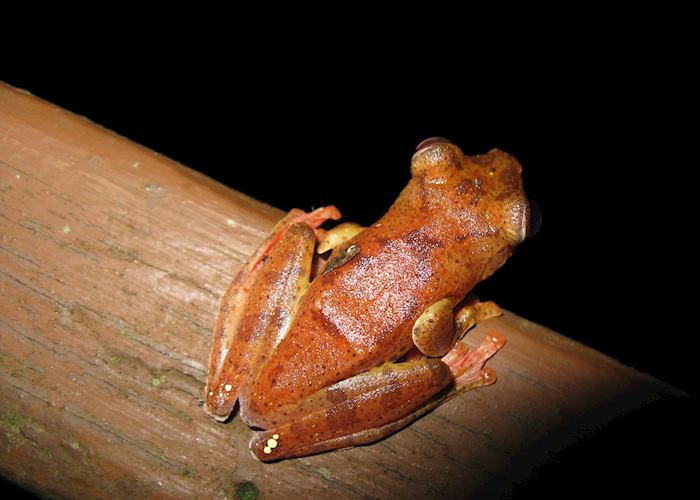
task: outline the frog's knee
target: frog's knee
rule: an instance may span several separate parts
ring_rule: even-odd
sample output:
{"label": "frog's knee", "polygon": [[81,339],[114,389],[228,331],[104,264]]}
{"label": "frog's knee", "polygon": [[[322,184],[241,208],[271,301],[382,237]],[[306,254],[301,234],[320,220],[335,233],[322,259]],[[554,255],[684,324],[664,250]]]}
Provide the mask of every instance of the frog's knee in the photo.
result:
{"label": "frog's knee", "polygon": [[455,324],[453,311],[454,301],[448,298],[444,298],[436,302],[427,308],[415,322],[412,332],[413,341],[417,348],[425,355],[431,357],[442,356],[447,353],[454,344],[455,340]]}

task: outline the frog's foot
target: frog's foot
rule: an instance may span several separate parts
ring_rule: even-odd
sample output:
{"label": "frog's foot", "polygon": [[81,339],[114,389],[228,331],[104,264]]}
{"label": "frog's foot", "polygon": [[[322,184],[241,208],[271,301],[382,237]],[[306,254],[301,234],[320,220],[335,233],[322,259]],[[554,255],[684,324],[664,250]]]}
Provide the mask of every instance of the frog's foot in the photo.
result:
{"label": "frog's foot", "polygon": [[290,411],[286,408],[284,417],[275,425],[254,437],[251,443],[251,450],[257,458],[264,461],[303,456],[346,447],[372,443],[404,427],[436,405],[430,403],[452,382],[452,374],[446,365],[438,359],[426,359],[404,363],[388,363],[379,368],[355,376],[323,389],[303,400]]}
{"label": "frog's foot", "polygon": [[[239,272],[222,299],[219,316],[215,327],[205,397],[204,411],[218,420],[226,420],[234,407],[240,387],[257,362],[258,354],[267,351],[284,336],[288,323],[285,319],[309,283],[314,246],[317,238],[318,226],[329,218],[336,219],[341,215],[334,206],[320,208],[308,214],[295,208],[276,225],[273,231]],[[260,311],[275,311],[261,319]]]}
{"label": "frog's foot", "polygon": [[505,337],[495,333],[489,333],[478,347],[470,350],[467,345],[462,342],[457,342],[453,348],[441,360],[450,368],[455,380],[455,394],[481,386],[493,384],[496,380],[495,372],[489,367],[484,367],[485,363],[505,344]]}

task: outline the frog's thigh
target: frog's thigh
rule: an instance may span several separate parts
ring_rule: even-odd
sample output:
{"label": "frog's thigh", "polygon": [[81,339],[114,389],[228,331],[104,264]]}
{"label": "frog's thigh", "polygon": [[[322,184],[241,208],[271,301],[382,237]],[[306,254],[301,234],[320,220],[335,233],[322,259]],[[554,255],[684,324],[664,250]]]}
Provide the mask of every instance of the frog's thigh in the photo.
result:
{"label": "frog's thigh", "polygon": [[232,410],[242,385],[250,373],[255,373],[258,367],[286,333],[293,310],[309,283],[315,236],[313,229],[305,223],[294,223],[274,245],[261,262],[255,275],[249,284],[244,303],[221,368],[208,380],[205,411],[221,421],[226,418]]}
{"label": "frog's thigh", "polygon": [[287,409],[286,417],[280,424],[256,436],[251,443],[251,449],[258,458],[265,461],[308,455],[334,449],[374,442],[406,425],[422,414],[421,408],[452,381],[453,377],[447,365],[438,359],[426,359],[403,363],[387,363],[381,367],[337,383],[314,394],[302,401],[294,409]]}

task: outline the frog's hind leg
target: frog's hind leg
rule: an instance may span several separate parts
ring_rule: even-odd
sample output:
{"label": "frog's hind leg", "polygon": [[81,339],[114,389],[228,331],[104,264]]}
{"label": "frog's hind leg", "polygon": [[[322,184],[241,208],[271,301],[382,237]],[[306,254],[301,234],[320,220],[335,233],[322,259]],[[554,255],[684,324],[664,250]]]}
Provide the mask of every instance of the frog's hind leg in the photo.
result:
{"label": "frog's hind leg", "polygon": [[315,393],[284,414],[284,421],[254,437],[250,448],[258,459],[265,461],[304,456],[340,448],[373,443],[399,430],[459,393],[496,382],[494,371],[484,367],[486,361],[502,347],[505,341],[498,334],[490,334],[479,347],[471,351],[460,341],[442,360],[431,358],[399,363],[388,363],[379,368],[354,376]]}
{"label": "frog's hind leg", "polygon": [[[225,420],[233,409],[241,384],[255,361],[255,354],[271,347],[260,345],[266,342],[273,345],[284,332],[290,319],[288,314],[308,284],[315,240],[320,236],[318,226],[329,218],[336,219],[341,215],[335,207],[324,207],[308,214],[298,209],[293,210],[275,226],[274,230],[243,267],[231,284],[221,301],[220,311],[214,332],[208,377],[205,393],[204,412],[219,420]],[[275,311],[262,319],[259,314],[262,310]]]}
{"label": "frog's hind leg", "polygon": [[448,366],[438,359],[426,359],[403,363],[387,363],[380,367],[339,382],[313,394],[291,408],[283,409],[285,416],[277,415],[278,423],[253,438],[251,449],[257,458],[264,461],[303,456],[350,446],[372,443],[408,424],[417,417],[413,415],[451,383],[453,378]]}

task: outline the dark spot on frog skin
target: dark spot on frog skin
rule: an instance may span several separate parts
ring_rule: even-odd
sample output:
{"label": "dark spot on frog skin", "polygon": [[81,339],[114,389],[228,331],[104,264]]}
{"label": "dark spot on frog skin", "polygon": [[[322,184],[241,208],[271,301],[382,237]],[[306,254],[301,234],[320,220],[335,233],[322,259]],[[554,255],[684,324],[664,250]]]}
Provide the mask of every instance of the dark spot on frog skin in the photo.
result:
{"label": "dark spot on frog skin", "polygon": [[455,169],[462,170],[464,167],[461,156],[459,154],[458,155],[454,149],[450,149],[449,152],[450,159],[450,163]]}
{"label": "dark spot on frog skin", "polygon": [[522,191],[521,168],[512,157],[506,159],[507,165],[497,171],[499,180],[507,191]]}
{"label": "dark spot on frog skin", "polygon": [[430,194],[426,185],[426,181],[425,176],[419,176],[419,191],[420,203],[418,209],[422,212],[427,212],[430,207]]}
{"label": "dark spot on frog skin", "polygon": [[479,177],[474,179],[466,179],[458,183],[455,189],[456,193],[461,196],[470,196],[469,205],[474,206],[478,204],[484,193],[482,180]]}
{"label": "dark spot on frog skin", "polygon": [[339,387],[334,387],[336,388],[331,388],[326,391],[326,395],[329,401],[334,404],[347,400],[347,395],[343,389]]}
{"label": "dark spot on frog skin", "polygon": [[334,406],[326,410],[325,415],[326,425],[331,429],[339,429],[345,427],[348,423],[357,422],[357,411],[354,406],[345,404],[347,405],[342,405]]}
{"label": "dark spot on frog skin", "polygon": [[387,246],[391,243],[391,239],[381,236],[375,236],[374,240],[380,248],[383,248]]}
{"label": "dark spot on frog skin", "polygon": [[407,232],[403,239],[409,244],[412,249],[416,250],[421,257],[426,257],[434,251],[444,247],[445,242],[427,235],[425,228],[421,227]]}

